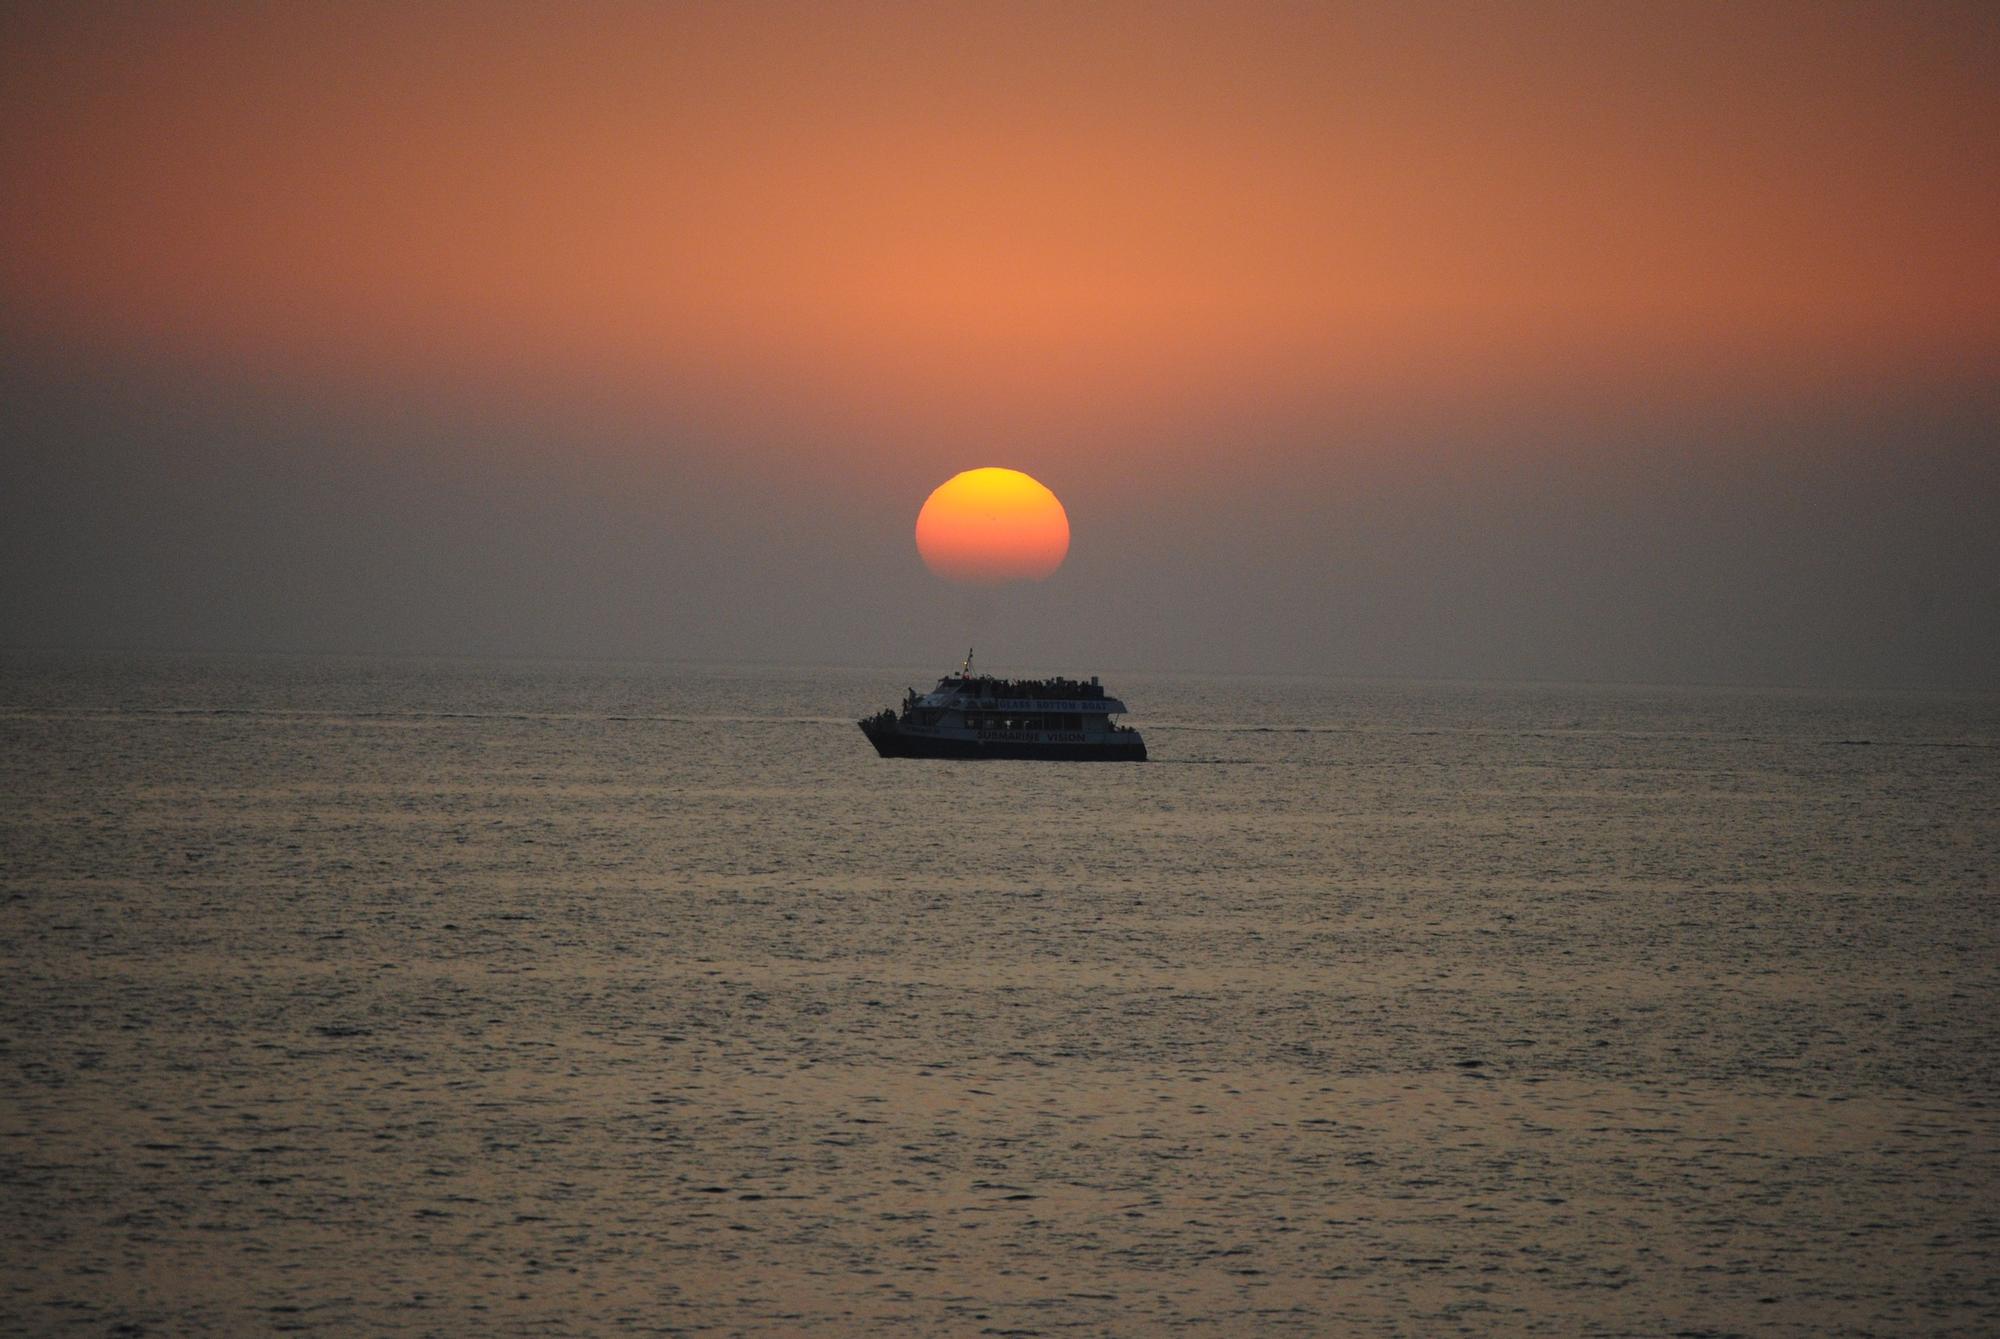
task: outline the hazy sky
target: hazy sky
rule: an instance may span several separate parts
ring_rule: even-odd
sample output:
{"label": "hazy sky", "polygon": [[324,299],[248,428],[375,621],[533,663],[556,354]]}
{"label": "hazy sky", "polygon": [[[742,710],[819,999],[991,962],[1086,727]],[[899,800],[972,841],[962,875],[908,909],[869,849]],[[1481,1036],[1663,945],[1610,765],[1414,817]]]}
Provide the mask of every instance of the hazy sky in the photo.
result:
{"label": "hazy sky", "polygon": [[[993,667],[1094,672],[1126,668],[1992,687],[2000,683],[2000,29],[1989,5],[1803,4],[1352,5],[77,5],[9,8],[0,35],[0,645],[953,663],[974,636]],[[911,527],[933,486],[983,464],[1028,470],[1061,496],[1073,525],[1069,561],[1048,581],[982,594],[943,583],[918,561]]]}

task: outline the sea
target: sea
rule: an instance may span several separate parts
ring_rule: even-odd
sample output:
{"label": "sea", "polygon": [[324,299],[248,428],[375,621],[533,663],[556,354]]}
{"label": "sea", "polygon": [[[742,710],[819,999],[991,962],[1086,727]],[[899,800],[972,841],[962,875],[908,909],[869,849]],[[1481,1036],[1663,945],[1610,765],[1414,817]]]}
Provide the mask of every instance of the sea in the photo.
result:
{"label": "sea", "polygon": [[1145,765],[880,760],[854,724],[938,670],[7,653],[0,679],[0,1332],[25,1335],[1267,1335],[1994,1336],[2000,1315],[2000,697],[1702,687],[1454,683],[1105,672],[1153,755]]}

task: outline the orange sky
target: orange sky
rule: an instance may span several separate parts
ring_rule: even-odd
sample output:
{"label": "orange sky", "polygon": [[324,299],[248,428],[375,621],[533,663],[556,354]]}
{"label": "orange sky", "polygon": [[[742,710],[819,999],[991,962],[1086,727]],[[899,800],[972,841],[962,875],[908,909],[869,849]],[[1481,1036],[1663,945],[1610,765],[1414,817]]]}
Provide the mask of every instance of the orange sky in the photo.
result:
{"label": "orange sky", "polygon": [[742,403],[894,431],[979,435],[1178,411],[1191,403],[1294,403],[1352,394],[1528,395],[1606,380],[1698,390],[1720,378],[1851,382],[1989,376],[2000,344],[2000,201],[1993,27],[1974,6],[1809,5],[1079,6],[162,6],[7,19],[0,111],[0,291],[12,322],[47,336],[329,380],[402,379],[446,393],[584,394],[673,413]]}

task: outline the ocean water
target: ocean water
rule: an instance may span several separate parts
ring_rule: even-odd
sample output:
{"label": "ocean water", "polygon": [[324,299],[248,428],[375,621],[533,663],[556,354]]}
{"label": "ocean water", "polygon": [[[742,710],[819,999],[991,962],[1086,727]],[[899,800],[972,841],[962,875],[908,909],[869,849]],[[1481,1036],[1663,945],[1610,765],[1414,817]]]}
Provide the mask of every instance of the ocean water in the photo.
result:
{"label": "ocean water", "polygon": [[15,1334],[723,1335],[1994,1335],[2000,1320],[2000,698],[1619,687],[1500,686],[1112,675],[1155,759],[1137,766],[880,761],[851,722],[925,680],[915,671],[24,655],[0,657],[0,1320]]}

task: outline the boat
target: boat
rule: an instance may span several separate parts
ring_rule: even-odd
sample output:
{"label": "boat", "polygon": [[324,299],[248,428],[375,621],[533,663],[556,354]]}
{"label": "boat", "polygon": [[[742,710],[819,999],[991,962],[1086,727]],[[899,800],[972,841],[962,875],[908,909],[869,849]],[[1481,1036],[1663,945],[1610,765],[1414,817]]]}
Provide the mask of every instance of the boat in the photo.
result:
{"label": "boat", "polygon": [[1062,677],[1037,680],[1002,679],[972,672],[971,650],[957,673],[941,677],[934,689],[921,695],[909,689],[899,711],[890,707],[857,723],[882,757],[1075,761],[1146,761],[1146,750],[1140,731],[1111,720],[1128,709],[1120,699],[1108,695],[1095,675],[1086,682]]}

